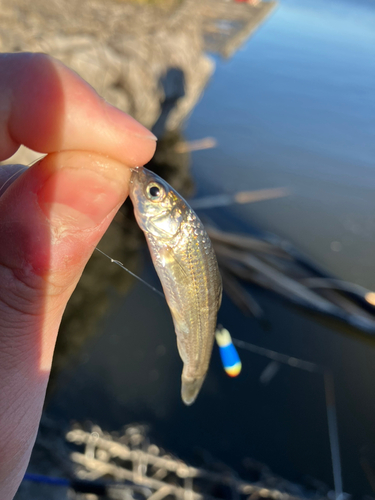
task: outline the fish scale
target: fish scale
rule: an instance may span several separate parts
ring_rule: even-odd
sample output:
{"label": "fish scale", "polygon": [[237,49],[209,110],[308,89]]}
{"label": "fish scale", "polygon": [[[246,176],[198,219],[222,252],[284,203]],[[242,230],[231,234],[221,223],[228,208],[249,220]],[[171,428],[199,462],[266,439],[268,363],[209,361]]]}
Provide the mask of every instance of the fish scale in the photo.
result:
{"label": "fish scale", "polygon": [[145,234],[154,265],[160,279],[173,320],[177,338],[178,349],[184,365],[182,375],[182,386],[181,393],[183,401],[188,405],[194,402],[204,381],[209,365],[214,339],[218,311],[221,302],[222,284],[217,262],[210,240],[200,220],[184,199],[160,177],[144,168],[137,168],[132,171],[130,186],[130,193],[137,222]]}

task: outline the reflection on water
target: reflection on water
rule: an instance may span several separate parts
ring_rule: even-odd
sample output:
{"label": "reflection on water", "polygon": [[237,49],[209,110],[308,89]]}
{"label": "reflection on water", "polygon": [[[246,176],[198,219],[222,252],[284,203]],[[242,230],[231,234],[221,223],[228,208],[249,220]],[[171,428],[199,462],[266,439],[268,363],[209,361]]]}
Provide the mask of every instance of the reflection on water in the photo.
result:
{"label": "reflection on water", "polygon": [[[256,226],[288,239],[329,274],[375,289],[374,256],[374,166],[375,10],[370,1],[281,0],[279,5],[261,3],[255,7],[224,0],[187,0],[142,4],[135,2],[66,1],[52,1],[6,2],[0,27],[1,50],[43,50],[61,59],[88,80],[107,100],[129,112],[159,135],[159,146],[151,166],[185,196],[233,193],[244,190],[288,187],[291,196],[228,209],[207,210],[204,214],[223,230],[250,233]],[[128,421],[150,422],[155,438],[191,462],[207,451],[245,475],[250,457],[268,464],[278,473],[316,487],[316,479],[333,486],[323,380],[311,373],[296,374],[291,367],[269,366],[269,360],[242,350],[243,374],[235,381],[225,378],[216,352],[199,401],[187,410],[179,400],[180,367],[170,315],[165,303],[130,277],[98,254],[94,254],[68,307],[57,345],[47,409],[56,420],[91,419],[107,429],[119,428]],[[267,317],[267,325],[246,317],[225,297],[219,319],[236,338],[329,368],[335,377],[344,490],[359,495],[370,494],[374,476],[375,367],[373,345],[353,335],[353,330],[295,308],[252,286],[248,288]],[[131,207],[126,203],[99,247],[158,287],[152,266],[142,260],[143,237],[132,220]],[[189,153],[189,141],[212,137],[214,148]],[[267,15],[268,19],[248,43],[247,38]],[[207,55],[207,50],[231,59],[223,60]]]}

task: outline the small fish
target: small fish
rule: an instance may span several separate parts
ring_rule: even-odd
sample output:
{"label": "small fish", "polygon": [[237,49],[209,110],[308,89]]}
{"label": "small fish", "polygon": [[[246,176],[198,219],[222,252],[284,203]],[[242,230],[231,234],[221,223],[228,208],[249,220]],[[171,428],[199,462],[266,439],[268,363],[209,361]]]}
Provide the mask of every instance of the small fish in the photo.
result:
{"label": "small fish", "polygon": [[222,362],[225,372],[231,377],[235,377],[239,375],[242,368],[242,364],[236,349],[233,344],[231,336],[228,330],[222,328],[218,328],[215,334],[217,343],[219,347]]}
{"label": "small fish", "polygon": [[190,405],[195,401],[205,378],[209,365],[213,345],[217,319],[217,313],[221,303],[222,293],[222,284],[217,262],[210,240],[200,220],[184,199],[167,183],[157,175],[143,167],[132,169],[130,184],[130,196],[134,206],[135,216],[139,226],[144,231],[155,268],[161,281],[165,296],[173,318],[179,353],[183,363],[181,397],[186,405]]}

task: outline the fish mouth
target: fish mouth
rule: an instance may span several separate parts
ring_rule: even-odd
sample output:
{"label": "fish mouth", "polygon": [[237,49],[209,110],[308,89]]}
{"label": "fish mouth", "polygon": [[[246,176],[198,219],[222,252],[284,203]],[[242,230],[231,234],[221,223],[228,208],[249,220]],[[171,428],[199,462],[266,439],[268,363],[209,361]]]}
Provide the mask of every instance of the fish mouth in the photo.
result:
{"label": "fish mouth", "polygon": [[142,191],[144,186],[147,184],[147,169],[141,166],[136,166],[138,167],[133,167],[130,169],[131,173],[129,182],[130,186],[130,195],[133,192],[140,190]]}
{"label": "fish mouth", "polygon": [[197,397],[204,381],[205,376],[200,377],[196,378],[189,378],[182,375],[181,397],[185,405],[189,406],[193,404]]}
{"label": "fish mouth", "polygon": [[141,174],[145,175],[144,174],[142,171],[143,169],[143,167],[137,166],[135,167],[131,167],[130,170],[131,171],[130,184],[133,184],[136,177],[138,179]]}

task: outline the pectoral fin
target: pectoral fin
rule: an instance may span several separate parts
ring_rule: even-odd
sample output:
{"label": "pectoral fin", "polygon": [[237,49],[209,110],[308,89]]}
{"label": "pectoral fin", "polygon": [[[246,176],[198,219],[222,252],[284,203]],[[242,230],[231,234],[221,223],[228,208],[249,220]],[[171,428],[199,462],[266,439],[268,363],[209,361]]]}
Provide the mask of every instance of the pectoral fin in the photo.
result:
{"label": "pectoral fin", "polygon": [[174,270],[172,271],[177,281],[180,276],[184,281],[188,278],[188,274],[181,263],[176,256],[174,250],[168,245],[164,245],[159,251],[159,257],[162,265],[166,272]]}

